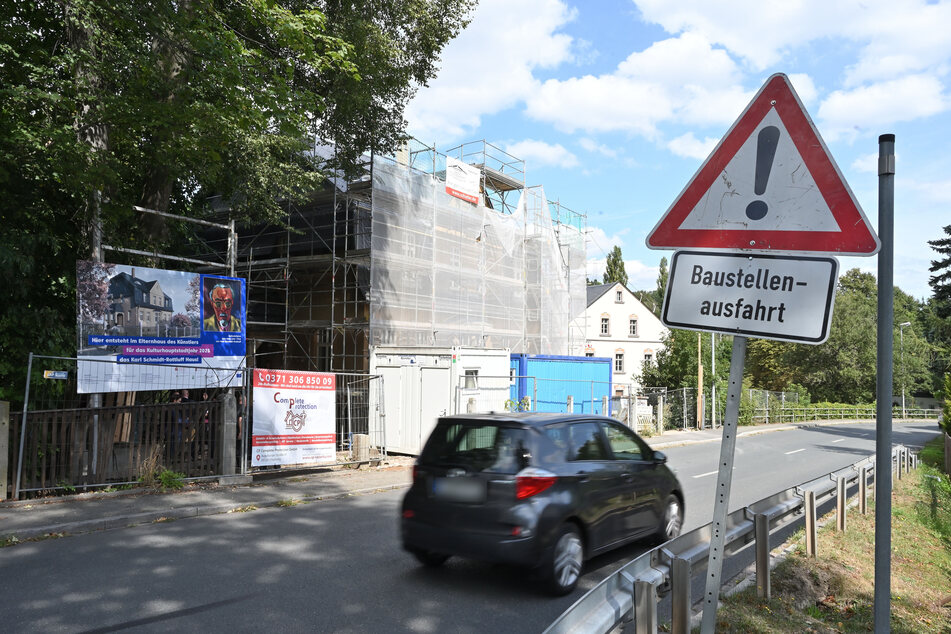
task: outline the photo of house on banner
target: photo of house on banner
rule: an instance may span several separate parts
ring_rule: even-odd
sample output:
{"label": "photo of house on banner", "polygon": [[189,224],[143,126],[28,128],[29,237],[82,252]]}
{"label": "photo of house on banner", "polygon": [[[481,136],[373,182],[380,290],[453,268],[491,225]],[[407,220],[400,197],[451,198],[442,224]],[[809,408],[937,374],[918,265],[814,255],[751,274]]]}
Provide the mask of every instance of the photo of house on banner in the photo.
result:
{"label": "photo of house on banner", "polygon": [[78,392],[83,393],[241,386],[246,350],[245,330],[246,308],[244,279],[186,272],[85,261],[77,261]]}
{"label": "photo of house on banner", "polygon": [[334,374],[297,371],[255,369],[253,376],[253,423],[251,466],[322,464],[336,462],[335,445],[336,378]]}

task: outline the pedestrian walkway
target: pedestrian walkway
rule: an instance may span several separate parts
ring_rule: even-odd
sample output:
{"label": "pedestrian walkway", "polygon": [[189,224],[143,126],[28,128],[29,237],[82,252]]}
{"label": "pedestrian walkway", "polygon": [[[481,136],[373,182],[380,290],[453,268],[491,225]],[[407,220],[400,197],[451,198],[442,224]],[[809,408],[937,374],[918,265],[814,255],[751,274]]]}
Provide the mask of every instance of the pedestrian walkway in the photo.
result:
{"label": "pedestrian walkway", "polygon": [[[297,502],[325,500],[407,487],[411,481],[412,456],[389,456],[385,461],[356,468],[335,467],[294,473],[264,472],[255,474],[249,485],[208,482],[189,484],[181,491],[161,493],[141,488],[127,491],[97,492],[43,499],[0,502],[0,545],[18,541],[125,527],[153,522],[224,513],[250,507],[263,508]],[[668,430],[663,434],[645,438],[655,450],[690,444],[719,442],[722,437],[722,429],[688,430]],[[817,422],[739,427],[738,437],[819,425],[831,425],[872,421],[825,421]]]}

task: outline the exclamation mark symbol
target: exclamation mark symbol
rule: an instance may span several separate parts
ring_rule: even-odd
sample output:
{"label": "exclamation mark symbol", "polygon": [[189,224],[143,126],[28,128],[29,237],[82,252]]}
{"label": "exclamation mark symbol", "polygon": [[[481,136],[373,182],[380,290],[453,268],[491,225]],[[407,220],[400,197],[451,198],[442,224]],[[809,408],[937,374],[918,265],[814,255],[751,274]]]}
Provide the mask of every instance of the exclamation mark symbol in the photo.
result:
{"label": "exclamation mark symbol", "polygon": [[[758,196],[762,196],[765,192],[776,151],[780,134],[778,127],[774,126],[766,126],[759,132],[757,140],[757,150],[755,170],[754,193]],[[753,200],[746,208],[746,216],[752,220],[759,220],[766,216],[769,207],[763,200]]]}

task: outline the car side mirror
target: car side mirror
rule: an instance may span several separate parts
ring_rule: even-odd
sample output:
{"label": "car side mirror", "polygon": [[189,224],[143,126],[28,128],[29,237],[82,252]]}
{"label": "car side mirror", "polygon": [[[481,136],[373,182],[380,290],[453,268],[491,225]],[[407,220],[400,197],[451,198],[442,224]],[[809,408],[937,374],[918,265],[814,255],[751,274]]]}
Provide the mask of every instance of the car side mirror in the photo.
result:
{"label": "car side mirror", "polygon": [[653,451],[653,460],[658,463],[663,464],[667,463],[667,458],[666,454],[660,451]]}

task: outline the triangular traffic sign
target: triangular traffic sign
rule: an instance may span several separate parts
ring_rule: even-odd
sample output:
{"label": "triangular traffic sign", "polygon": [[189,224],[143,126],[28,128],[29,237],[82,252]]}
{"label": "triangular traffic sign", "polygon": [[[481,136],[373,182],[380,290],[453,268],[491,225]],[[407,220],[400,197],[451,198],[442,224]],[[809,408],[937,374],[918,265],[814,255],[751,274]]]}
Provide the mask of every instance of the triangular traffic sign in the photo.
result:
{"label": "triangular traffic sign", "polygon": [[880,243],[786,76],[776,74],[770,77],[648,236],[647,247],[655,249],[687,248],[868,256],[878,252]]}

